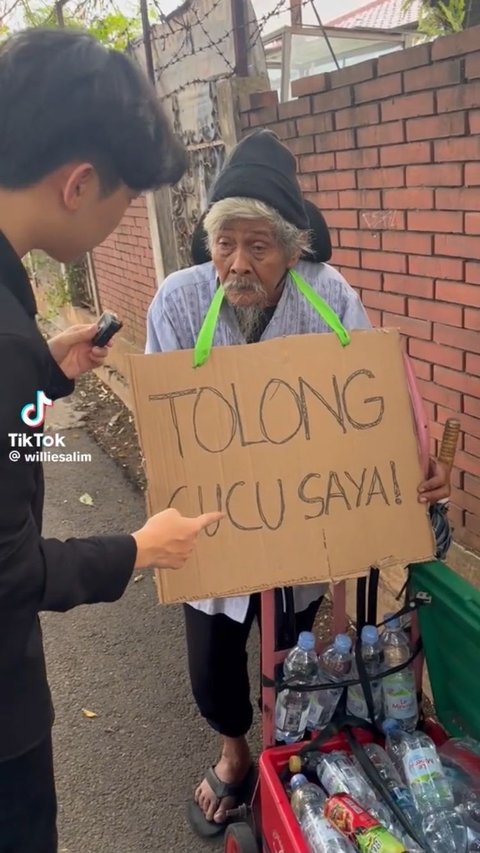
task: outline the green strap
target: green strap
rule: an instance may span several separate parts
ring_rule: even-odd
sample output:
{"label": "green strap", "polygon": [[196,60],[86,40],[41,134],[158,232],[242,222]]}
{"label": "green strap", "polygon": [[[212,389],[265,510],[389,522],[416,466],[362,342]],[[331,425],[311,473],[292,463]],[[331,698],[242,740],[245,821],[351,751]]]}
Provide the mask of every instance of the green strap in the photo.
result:
{"label": "green strap", "polygon": [[343,347],[350,343],[351,339],[349,334],[334,311],[322,297],[294,270],[290,270],[291,277],[298,289],[325,322],[337,336]]}
{"label": "green strap", "polygon": [[[348,345],[351,339],[349,334],[334,311],[322,297],[294,270],[289,270],[290,276],[298,289],[314,309],[337,336],[342,346]],[[198,335],[194,350],[194,367],[200,367],[208,360],[212,347],[220,309],[225,295],[223,286],[219,285],[207,312]]]}
{"label": "green strap", "polygon": [[219,314],[224,297],[224,291],[223,286],[219,284],[203,322],[194,349],[194,367],[200,367],[208,360],[212,347]]}

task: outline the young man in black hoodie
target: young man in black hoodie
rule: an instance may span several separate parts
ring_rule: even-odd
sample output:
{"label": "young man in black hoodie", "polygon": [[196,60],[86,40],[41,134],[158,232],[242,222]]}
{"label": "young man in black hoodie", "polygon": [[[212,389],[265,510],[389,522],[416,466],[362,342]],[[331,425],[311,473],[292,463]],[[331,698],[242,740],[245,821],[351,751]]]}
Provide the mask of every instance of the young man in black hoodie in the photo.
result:
{"label": "young man in black hoodie", "polygon": [[41,414],[33,427],[24,425],[21,411],[44,395],[51,400],[70,394],[77,376],[101,363],[108,351],[91,346],[96,326],[75,327],[46,342],[37,328],[35,299],[21,258],[31,250],[42,249],[59,262],[69,262],[103,241],[116,226],[133,198],[141,192],[178,181],[185,169],[185,155],[143,74],[123,54],[108,50],[87,35],[69,30],[33,30],[18,34],[0,46],[0,411],[0,853],[56,853],[56,804],[51,741],[53,713],[47,680],[38,613],[45,610],[64,611],[81,604],[116,600],[123,594],[134,568],[180,568],[191,553],[197,534],[219,517],[218,512],[187,520],[171,509],[157,515],[131,535],[101,536],[63,541],[42,538],[43,478],[41,464],[26,458],[33,448],[12,447],[12,433],[33,435],[42,431]]}

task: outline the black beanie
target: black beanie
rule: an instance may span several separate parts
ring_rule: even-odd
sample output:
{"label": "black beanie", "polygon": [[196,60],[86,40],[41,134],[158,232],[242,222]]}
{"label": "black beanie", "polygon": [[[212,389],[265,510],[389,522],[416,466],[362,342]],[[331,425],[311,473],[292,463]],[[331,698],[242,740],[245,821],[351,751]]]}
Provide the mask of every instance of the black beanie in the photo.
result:
{"label": "black beanie", "polygon": [[288,222],[302,230],[307,230],[309,226],[302,195],[296,174],[296,159],[272,131],[260,129],[245,137],[232,151],[213,187],[209,200],[210,205],[223,199],[235,197],[250,198],[260,201],[274,209]]}
{"label": "black beanie", "polygon": [[[304,199],[305,210],[309,221],[308,226],[310,233],[310,245],[311,251],[302,253],[302,259],[316,263],[324,263],[330,261],[332,254],[332,245],[328,227],[323,215],[316,205]],[[193,264],[198,265],[211,261],[211,257],[207,243],[207,235],[203,225],[206,214],[206,211],[201,217],[194,230],[191,245],[191,253]]]}

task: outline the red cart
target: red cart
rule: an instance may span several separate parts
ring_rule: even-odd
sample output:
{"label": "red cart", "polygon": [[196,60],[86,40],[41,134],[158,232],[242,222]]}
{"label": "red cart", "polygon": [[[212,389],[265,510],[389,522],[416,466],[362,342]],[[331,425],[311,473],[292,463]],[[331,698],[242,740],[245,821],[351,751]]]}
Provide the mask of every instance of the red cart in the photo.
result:
{"label": "red cart", "polygon": [[[236,820],[227,827],[224,840],[224,853],[305,853],[309,853],[308,848],[292,810],[280,778],[281,771],[287,766],[290,756],[302,748],[303,744],[276,746],[274,738],[276,690],[274,685],[276,672],[286,657],[288,650],[279,651],[275,650],[275,594],[273,590],[262,593],[262,629],[261,652],[262,689],[262,733],[263,749],[259,763],[259,776],[251,805],[234,810]],[[430,451],[428,424],[421,398],[417,390],[412,368],[407,358],[404,359],[423,470],[427,471]],[[333,634],[343,633],[347,627],[345,581],[332,586]],[[459,429],[454,432],[454,441],[443,441],[440,456],[448,464],[452,465]],[[322,745],[322,750],[349,749],[346,737],[341,733]],[[417,686],[421,692],[423,669],[423,658],[421,652],[415,659]],[[371,742],[374,736],[366,730],[355,730],[356,739],[361,742]],[[419,637],[418,625],[415,612],[412,613],[411,638],[414,643]],[[376,585],[379,575],[373,569],[370,579],[376,611]],[[447,737],[440,726],[430,730],[437,742]],[[362,580],[365,592],[366,580]]]}

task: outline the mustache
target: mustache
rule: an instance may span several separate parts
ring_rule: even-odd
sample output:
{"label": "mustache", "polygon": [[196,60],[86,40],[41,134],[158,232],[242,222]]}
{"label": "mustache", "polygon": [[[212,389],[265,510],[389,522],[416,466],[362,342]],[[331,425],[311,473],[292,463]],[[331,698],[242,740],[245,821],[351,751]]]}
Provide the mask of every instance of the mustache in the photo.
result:
{"label": "mustache", "polygon": [[231,291],[257,293],[255,294],[267,295],[264,287],[258,278],[253,278],[250,276],[231,276],[223,285],[225,292]]}

